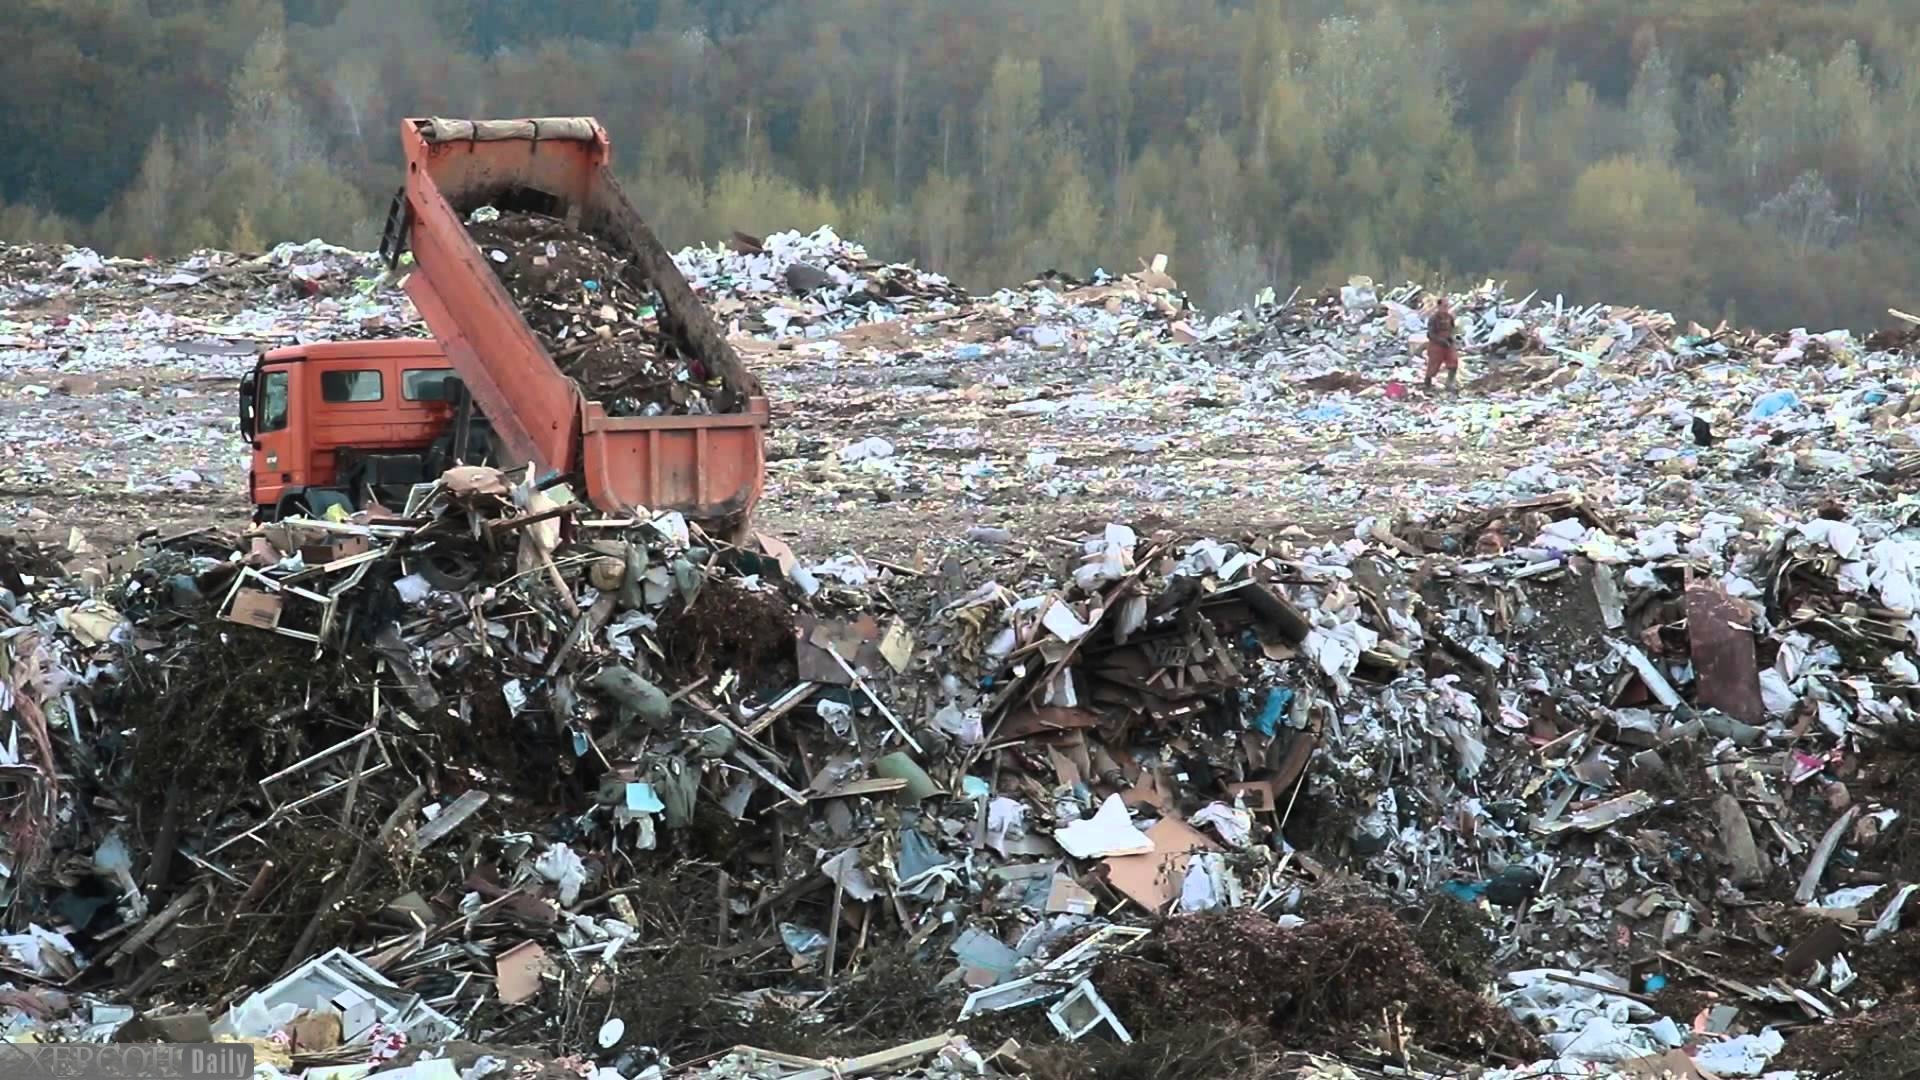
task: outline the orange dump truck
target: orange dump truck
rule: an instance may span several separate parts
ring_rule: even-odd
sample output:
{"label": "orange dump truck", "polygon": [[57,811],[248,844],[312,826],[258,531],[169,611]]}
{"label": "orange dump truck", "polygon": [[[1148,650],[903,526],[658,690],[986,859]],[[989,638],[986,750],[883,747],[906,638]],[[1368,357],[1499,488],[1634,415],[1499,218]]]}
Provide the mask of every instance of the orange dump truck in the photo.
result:
{"label": "orange dump truck", "polygon": [[[409,249],[415,262],[404,286],[435,337],[431,340],[343,342],[291,347],[267,353],[242,386],[241,427],[253,448],[250,488],[257,515],[270,518],[395,495],[457,463],[490,460],[508,467],[531,463],[539,476],[564,475],[601,511],[678,510],[695,520],[724,526],[744,523],[763,490],[768,405],[763,391],[615,180],[606,132],[591,117],[493,121],[410,119],[402,123],[407,179],[389,215],[381,251],[392,266]],[[561,216],[612,245],[641,268],[659,297],[659,323],[722,383],[715,414],[612,417],[557,366],[466,231],[466,215],[482,205]]]}

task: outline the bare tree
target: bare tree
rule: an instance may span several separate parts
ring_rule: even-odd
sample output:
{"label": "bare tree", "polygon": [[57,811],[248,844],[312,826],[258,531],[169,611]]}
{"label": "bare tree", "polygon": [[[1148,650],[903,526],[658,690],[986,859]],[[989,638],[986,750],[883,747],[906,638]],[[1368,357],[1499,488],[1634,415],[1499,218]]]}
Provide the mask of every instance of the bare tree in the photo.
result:
{"label": "bare tree", "polygon": [[357,53],[340,60],[334,67],[329,83],[332,93],[346,115],[347,127],[364,152],[366,145],[366,121],[372,110],[372,104],[380,89],[379,72],[368,59]]}
{"label": "bare tree", "polygon": [[1810,170],[1800,174],[1785,191],[1761,203],[1753,216],[1759,222],[1770,226],[1780,232],[1796,250],[1801,252],[1834,247],[1852,235],[1854,220],[1839,212],[1835,195],[1820,173]]}
{"label": "bare tree", "polygon": [[1648,53],[1641,64],[1627,101],[1627,112],[1641,153],[1655,160],[1670,161],[1677,147],[1679,134],[1676,120],[1678,99],[1672,65],[1656,44]]}

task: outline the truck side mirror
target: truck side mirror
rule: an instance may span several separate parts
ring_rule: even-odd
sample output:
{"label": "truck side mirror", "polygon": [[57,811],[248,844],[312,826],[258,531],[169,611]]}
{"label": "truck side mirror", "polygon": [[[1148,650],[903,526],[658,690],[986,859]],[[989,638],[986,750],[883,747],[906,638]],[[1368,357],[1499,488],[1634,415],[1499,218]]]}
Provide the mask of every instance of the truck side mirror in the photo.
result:
{"label": "truck side mirror", "polygon": [[243,439],[251,442],[256,434],[255,409],[256,379],[251,373],[242,378],[240,383],[239,428]]}

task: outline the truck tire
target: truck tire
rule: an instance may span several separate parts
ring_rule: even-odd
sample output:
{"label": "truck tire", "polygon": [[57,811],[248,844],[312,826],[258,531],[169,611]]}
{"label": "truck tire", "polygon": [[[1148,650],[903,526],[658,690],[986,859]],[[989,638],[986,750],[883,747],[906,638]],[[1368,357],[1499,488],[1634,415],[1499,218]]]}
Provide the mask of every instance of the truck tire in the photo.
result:
{"label": "truck tire", "polygon": [[749,510],[740,517],[738,524],[727,530],[720,539],[738,548],[752,550],[755,546],[755,525],[753,511]]}
{"label": "truck tire", "polygon": [[283,496],[272,510],[270,521],[276,522],[297,517],[311,517],[311,508],[304,495],[295,494]]}

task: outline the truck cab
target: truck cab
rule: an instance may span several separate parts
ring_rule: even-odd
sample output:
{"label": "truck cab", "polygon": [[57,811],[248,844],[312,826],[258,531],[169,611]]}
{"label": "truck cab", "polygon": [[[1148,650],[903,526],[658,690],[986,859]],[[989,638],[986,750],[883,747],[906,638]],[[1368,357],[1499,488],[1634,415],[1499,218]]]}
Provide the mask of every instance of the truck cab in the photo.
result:
{"label": "truck cab", "polygon": [[474,414],[463,384],[434,338],[306,344],[266,352],[240,386],[240,431],[250,444],[249,492],[257,520],[323,515],[335,505],[348,512],[375,500],[398,512],[411,485],[435,478],[454,463],[473,463],[489,455],[468,452],[469,446],[488,447],[483,420]]}

